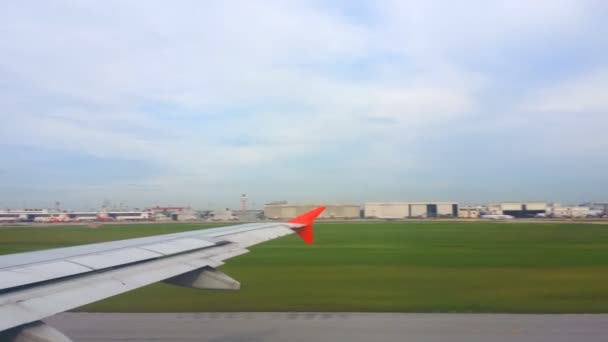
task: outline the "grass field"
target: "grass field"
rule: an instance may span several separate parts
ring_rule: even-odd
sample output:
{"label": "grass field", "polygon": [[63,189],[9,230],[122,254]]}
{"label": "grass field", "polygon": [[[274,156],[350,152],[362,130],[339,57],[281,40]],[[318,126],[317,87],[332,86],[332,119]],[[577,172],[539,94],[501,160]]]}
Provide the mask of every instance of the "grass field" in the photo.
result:
{"label": "grass field", "polygon": [[[585,224],[415,222],[371,222],[367,223],[320,223],[316,225],[316,244],[311,246],[302,244],[295,235],[253,247],[251,253],[229,260],[222,270],[242,283],[242,291],[230,292],[194,290],[162,284],[153,285],[81,308],[81,311],[163,312],[202,311],[370,311],[393,312],[532,312],[543,313],[608,312],[608,225]],[[77,227],[29,228],[0,229],[0,254],[128,238],[200,228],[196,225],[111,225],[96,229]]]}

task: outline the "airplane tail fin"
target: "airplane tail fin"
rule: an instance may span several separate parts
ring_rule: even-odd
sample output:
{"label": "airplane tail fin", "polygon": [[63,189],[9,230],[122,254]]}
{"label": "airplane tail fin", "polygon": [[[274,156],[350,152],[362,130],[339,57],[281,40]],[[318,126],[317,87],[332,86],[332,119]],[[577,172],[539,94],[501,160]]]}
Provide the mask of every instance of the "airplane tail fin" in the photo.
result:
{"label": "airplane tail fin", "polygon": [[288,221],[288,223],[293,223],[306,225],[304,227],[296,228],[294,229],[304,242],[308,244],[312,244],[314,240],[313,227],[314,220],[325,210],[326,206],[321,206],[304,214],[294,218]]}

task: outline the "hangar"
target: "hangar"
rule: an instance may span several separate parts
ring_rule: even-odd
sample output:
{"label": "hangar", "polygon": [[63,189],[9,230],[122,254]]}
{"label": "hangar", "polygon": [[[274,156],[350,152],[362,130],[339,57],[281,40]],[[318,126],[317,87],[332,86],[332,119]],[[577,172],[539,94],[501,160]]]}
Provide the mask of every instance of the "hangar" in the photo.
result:
{"label": "hangar", "polygon": [[543,202],[504,202],[497,205],[499,209],[504,215],[508,215],[519,218],[532,217],[536,216],[538,214],[545,214],[548,208],[548,204]]}
{"label": "hangar", "polygon": [[[289,204],[284,202],[278,203],[280,204],[272,203],[266,204],[264,208],[264,216],[273,219],[283,219],[296,217],[320,206],[320,204]],[[327,205],[325,211],[318,218],[360,218],[360,205],[356,204],[331,204]]]}
{"label": "hangar", "polygon": [[458,203],[454,202],[369,202],[364,204],[364,214],[366,218],[383,218],[388,219],[409,218],[458,217]]}

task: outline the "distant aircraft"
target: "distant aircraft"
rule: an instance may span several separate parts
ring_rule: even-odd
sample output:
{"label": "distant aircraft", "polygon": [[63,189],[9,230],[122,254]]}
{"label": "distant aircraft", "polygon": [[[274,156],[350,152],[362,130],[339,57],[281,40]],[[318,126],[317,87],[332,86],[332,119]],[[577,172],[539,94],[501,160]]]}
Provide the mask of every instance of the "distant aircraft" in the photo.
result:
{"label": "distant aircraft", "polygon": [[514,216],[509,215],[497,214],[488,214],[484,215],[481,215],[481,219],[482,218],[497,220],[501,220],[514,219]]}
{"label": "distant aircraft", "polygon": [[64,334],[40,321],[46,317],[160,281],[170,284],[201,289],[238,290],[240,283],[216,269],[228,259],[248,252],[250,246],[296,232],[308,244],[313,243],[313,222],[326,208],[320,207],[286,222],[269,222],[245,224],[124,240],[0,256],[0,341],[30,341],[63,342],[70,341]]}
{"label": "distant aircraft", "polygon": [[64,213],[57,216],[52,216],[50,217],[48,222],[53,223],[60,223],[71,222],[75,222],[76,220],[70,218],[67,214]]}
{"label": "distant aircraft", "polygon": [[98,213],[97,216],[96,215],[98,221],[106,222],[110,222],[115,220],[114,218],[110,216],[106,213]]}
{"label": "distant aircraft", "polygon": [[604,216],[604,211],[602,210],[589,210],[588,214],[586,215],[589,217],[596,217],[598,218]]}
{"label": "distant aircraft", "polygon": [[97,220],[97,215],[93,215],[95,216],[78,216],[74,219],[76,222],[93,221]]}

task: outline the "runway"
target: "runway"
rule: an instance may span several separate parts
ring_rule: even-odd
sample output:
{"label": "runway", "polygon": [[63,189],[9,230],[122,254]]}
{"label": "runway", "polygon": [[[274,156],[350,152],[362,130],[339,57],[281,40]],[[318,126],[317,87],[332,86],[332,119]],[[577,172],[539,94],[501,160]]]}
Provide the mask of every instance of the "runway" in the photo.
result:
{"label": "runway", "polygon": [[161,313],[140,314],[120,313],[65,313],[50,318],[45,321],[63,332],[76,342],[145,341],[203,341],[220,342],[237,341],[241,342],[278,341],[302,342],[309,341],[368,342],[400,341],[445,342],[493,342],[532,341],[537,342],[608,341],[608,314],[594,315],[577,314],[549,315],[503,314],[414,314],[370,313]]}

